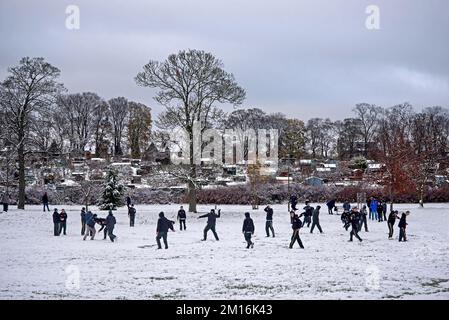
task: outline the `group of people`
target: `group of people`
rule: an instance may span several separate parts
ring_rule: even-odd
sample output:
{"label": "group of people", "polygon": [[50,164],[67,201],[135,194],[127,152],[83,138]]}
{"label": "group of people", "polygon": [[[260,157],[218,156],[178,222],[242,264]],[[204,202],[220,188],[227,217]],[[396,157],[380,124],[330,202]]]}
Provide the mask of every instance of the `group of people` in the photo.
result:
{"label": "group of people", "polygon": [[[354,207],[346,200],[343,204],[343,212],[340,218],[346,231],[350,231],[349,241],[353,241],[354,237],[362,243],[363,239],[358,235],[362,228],[368,233],[368,219],[383,221],[387,221],[389,232],[389,239],[393,239],[395,221],[399,219],[399,241],[406,241],[406,219],[410,212],[403,212],[400,217],[398,211],[391,211],[387,218],[385,214],[387,206],[385,201],[378,201],[374,198],[370,198],[362,208]],[[319,218],[321,206],[312,207],[309,201],[305,202],[302,212],[298,215],[298,198],[294,194],[290,198],[290,221],[292,228],[292,234],[288,248],[292,248],[297,241],[300,248],[304,248],[299,234],[302,227],[310,228],[310,234],[317,228],[319,232],[323,233]],[[104,240],[108,235],[112,243],[117,240],[117,236],[113,233],[116,221],[111,209],[106,218],[100,218],[83,207],[81,211],[81,234],[85,240],[89,237],[94,240],[96,233],[95,224],[101,227],[98,232],[104,231]],[[156,241],[158,249],[162,249],[161,238],[166,249],[168,249],[168,242],[167,237],[169,230],[175,231],[174,226],[175,222],[166,218],[164,212],[160,212],[156,229]],[[206,226],[203,231],[202,241],[206,241],[210,230],[214,236],[215,240],[220,241],[216,229],[216,220],[221,217],[221,210],[211,209],[208,213],[198,216],[198,219],[207,218]],[[55,207],[53,214],[54,235],[58,236],[62,234],[66,235],[67,221],[67,213],[63,208],[60,213]],[[249,212],[245,212],[242,229],[247,249],[255,247],[251,237],[255,231],[254,223]],[[273,210],[269,205],[264,208],[266,214],[265,229],[266,237],[275,237],[275,231],[273,225]],[[134,227],[136,211],[129,195],[126,199],[130,227]],[[180,231],[186,230],[187,215],[182,205],[177,214]],[[338,212],[335,199],[331,199],[326,203],[329,215]],[[49,210],[47,193],[42,198],[44,209]]]}

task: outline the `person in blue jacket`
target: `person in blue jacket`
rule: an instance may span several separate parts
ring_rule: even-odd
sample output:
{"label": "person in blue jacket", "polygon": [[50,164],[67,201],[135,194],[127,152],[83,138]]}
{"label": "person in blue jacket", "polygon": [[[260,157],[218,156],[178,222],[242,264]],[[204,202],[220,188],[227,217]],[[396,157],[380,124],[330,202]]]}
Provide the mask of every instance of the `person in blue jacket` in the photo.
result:
{"label": "person in blue jacket", "polygon": [[348,211],[349,212],[351,208],[351,206],[349,202],[350,201],[345,201],[343,204],[343,209],[344,211]]}
{"label": "person in blue jacket", "polygon": [[372,198],[370,205],[370,207],[372,214],[372,220],[378,220],[378,216],[377,212],[378,202],[375,198]]}
{"label": "person in blue jacket", "polygon": [[86,215],[86,223],[87,229],[83,238],[85,241],[89,234],[91,235],[91,240],[95,240],[94,239],[96,232],[95,227],[97,215],[96,214],[92,214],[89,210],[88,213]]}

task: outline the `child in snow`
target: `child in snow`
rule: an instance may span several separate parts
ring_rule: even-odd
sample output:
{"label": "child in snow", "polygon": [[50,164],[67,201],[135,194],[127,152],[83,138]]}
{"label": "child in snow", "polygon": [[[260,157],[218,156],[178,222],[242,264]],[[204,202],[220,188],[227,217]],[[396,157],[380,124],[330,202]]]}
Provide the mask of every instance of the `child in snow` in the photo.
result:
{"label": "child in snow", "polygon": [[407,216],[411,213],[408,211],[404,212],[406,213],[402,213],[398,226],[400,228],[399,241],[399,242],[404,241],[404,242],[407,241],[406,236],[406,226],[408,225],[406,221]]}
{"label": "child in snow", "polygon": [[243,223],[242,232],[247,243],[247,249],[252,248],[254,247],[254,243],[251,241],[251,237],[254,233],[255,229],[253,221],[250,216],[250,214],[249,212],[245,212],[245,218]]}
{"label": "child in snow", "polygon": [[207,216],[207,223],[205,228],[203,232],[203,237],[202,241],[206,241],[207,239],[207,234],[209,230],[211,230],[217,242],[219,239],[215,229],[216,223],[216,219],[220,217],[221,213],[221,209],[218,210],[218,214],[215,214],[215,210],[211,208],[211,211],[207,214],[199,216],[198,219],[201,218],[206,218]]}
{"label": "child in snow", "polygon": [[165,249],[168,249],[168,244],[167,237],[168,231],[169,229],[175,232],[173,225],[176,222],[169,220],[165,217],[163,212],[160,212],[159,215],[159,219],[158,219],[156,232],[157,234],[156,239],[158,247],[158,249],[162,249],[160,239],[163,238],[164,246],[165,244]]}
{"label": "child in snow", "polygon": [[65,210],[66,209],[61,209],[60,218],[60,229],[59,233],[63,232],[63,235],[66,235],[66,230],[67,214]]}
{"label": "child in snow", "polygon": [[301,220],[297,214],[293,211],[291,211],[291,215],[292,227],[293,231],[289,248],[292,249],[295,242],[297,241],[300,247],[300,248],[304,249],[304,247],[299,235],[300,228],[302,227],[302,223]]}
{"label": "child in snow", "polygon": [[180,206],[180,210],[178,212],[177,216],[177,220],[179,220],[180,226],[180,230],[182,231],[184,226],[184,230],[186,230],[186,213],[182,206]]}

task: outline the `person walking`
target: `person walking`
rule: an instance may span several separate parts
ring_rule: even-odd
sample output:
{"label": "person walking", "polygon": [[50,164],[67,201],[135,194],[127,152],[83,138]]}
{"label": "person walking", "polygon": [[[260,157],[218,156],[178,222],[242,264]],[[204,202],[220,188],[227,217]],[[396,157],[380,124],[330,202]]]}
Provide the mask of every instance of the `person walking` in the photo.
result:
{"label": "person walking", "polygon": [[313,214],[314,208],[309,205],[309,201],[306,201],[305,203],[305,207],[303,208],[304,212],[298,217],[300,217],[304,216],[303,227],[307,222],[307,227],[309,228],[311,223],[311,219]]}
{"label": "person walking", "polygon": [[116,220],[114,216],[113,215],[112,210],[109,210],[109,213],[107,217],[106,218],[106,226],[108,235],[112,243],[113,242],[116,240],[117,236],[113,234],[114,229],[116,222]]}
{"label": "person walking", "polygon": [[135,209],[133,204],[132,203],[128,209],[128,214],[130,221],[130,227],[134,227],[135,221],[136,209]]}
{"label": "person walking", "polygon": [[293,211],[291,211],[291,217],[293,233],[292,232],[291,241],[289,247],[291,249],[292,249],[295,242],[298,242],[300,248],[304,249],[304,247],[299,235],[299,232],[302,226],[302,222],[298,215]]}
{"label": "person walking", "polygon": [[328,209],[328,213],[331,215],[333,215],[333,211],[336,204],[336,199],[333,199],[329,200],[326,204]]}
{"label": "person walking", "polygon": [[182,231],[184,227],[184,230],[186,230],[186,213],[182,206],[181,205],[177,215],[177,220],[179,221],[180,225],[180,230]]}
{"label": "person walking", "polygon": [[323,233],[322,229],[320,225],[319,219],[319,215],[321,206],[318,205],[313,211],[312,220],[312,226],[310,232],[312,234],[315,227],[316,226],[320,232],[321,233]]}
{"label": "person walking", "polygon": [[97,215],[96,214],[92,214],[89,210],[86,216],[86,225],[87,229],[83,238],[85,241],[89,234],[91,235],[91,239],[89,240],[94,240],[94,239],[96,232],[95,227]]}
{"label": "person walking", "polygon": [[362,240],[358,234],[359,226],[359,218],[357,208],[354,208],[351,213],[349,217],[349,222],[351,226],[350,239],[349,241],[352,242],[353,240],[353,236],[355,236],[361,243],[362,241]]}
{"label": "person walking", "polygon": [[54,236],[59,236],[60,234],[60,216],[58,212],[57,208],[55,208],[52,216],[54,227]]}
{"label": "person walking", "polygon": [[364,225],[365,232],[368,232],[367,219],[367,207],[368,206],[364,205],[361,210],[360,213],[360,220],[359,233]]}
{"label": "person walking", "polygon": [[66,212],[65,209],[61,209],[60,215],[60,229],[59,233],[63,232],[63,235],[66,235],[67,217],[68,217]]}
{"label": "person walking", "polygon": [[45,212],[47,208],[48,212],[50,212],[49,205],[49,200],[47,192],[45,192],[42,197],[43,211]]}
{"label": "person walking", "polygon": [[266,213],[266,223],[265,225],[266,237],[270,237],[270,229],[274,239],[275,235],[275,232],[273,226],[273,209],[268,205],[264,210]]}
{"label": "person walking", "polygon": [[202,241],[206,241],[207,239],[207,234],[209,230],[211,230],[217,242],[219,239],[215,229],[216,225],[216,219],[220,217],[221,213],[221,209],[218,210],[218,214],[216,214],[214,209],[210,209],[212,210],[207,214],[202,215],[197,218],[207,218],[207,223],[205,228],[203,232],[203,237]]}
{"label": "person walking", "polygon": [[130,196],[128,195],[125,200],[126,200],[126,204],[128,209],[129,209],[132,203]]}
{"label": "person walking", "polygon": [[245,218],[243,223],[242,232],[244,235],[245,240],[247,243],[247,249],[252,248],[254,247],[254,243],[252,242],[251,238],[254,233],[255,229],[254,223],[250,216],[250,214],[249,212],[245,212]]}
{"label": "person walking", "polygon": [[164,216],[164,212],[160,212],[159,214],[159,218],[157,224],[156,235],[157,233],[156,240],[158,248],[156,249],[162,249],[161,243],[160,240],[162,237],[165,247],[165,249],[168,249],[168,245],[167,236],[169,230],[171,230],[175,232],[173,225],[175,222],[168,219]]}

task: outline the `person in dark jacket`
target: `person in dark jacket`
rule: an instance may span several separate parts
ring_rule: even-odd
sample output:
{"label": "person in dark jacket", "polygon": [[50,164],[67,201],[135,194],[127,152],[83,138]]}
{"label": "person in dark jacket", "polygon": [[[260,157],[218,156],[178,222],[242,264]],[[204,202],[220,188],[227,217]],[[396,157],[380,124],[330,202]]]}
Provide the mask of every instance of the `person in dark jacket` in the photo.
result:
{"label": "person in dark jacket", "polygon": [[383,220],[383,202],[381,201],[378,202],[377,210],[378,222],[382,222]]}
{"label": "person in dark jacket", "polygon": [[81,218],[81,235],[85,235],[84,234],[86,230],[86,211],[84,210],[87,210],[83,207],[81,210],[80,216]]}
{"label": "person in dark jacket", "polygon": [[202,241],[206,241],[207,239],[207,234],[209,230],[211,230],[216,240],[219,241],[219,239],[215,229],[216,225],[216,219],[220,217],[221,213],[221,209],[218,210],[218,214],[216,214],[214,209],[211,209],[210,213],[203,215],[202,215],[197,218],[207,218],[207,224],[204,230],[204,235]]}
{"label": "person in dark jacket", "polygon": [[7,192],[5,192],[2,197],[3,211],[4,213],[8,212],[9,202],[10,202],[10,198]]}
{"label": "person in dark jacket", "polygon": [[343,204],[343,210],[349,212],[351,208],[351,206],[349,202],[350,201],[345,201]]}
{"label": "person in dark jacket", "polygon": [[382,204],[383,220],[386,221],[387,221],[386,213],[387,211],[387,201],[383,201]]}
{"label": "person in dark jacket", "polygon": [[334,199],[329,200],[326,204],[328,209],[328,213],[331,215],[333,214],[333,210],[336,204],[336,200]]}
{"label": "person in dark jacket", "polygon": [[128,214],[130,221],[130,227],[134,227],[135,221],[136,209],[135,209],[133,204],[131,204],[129,208],[128,206]]}
{"label": "person in dark jacket", "polygon": [[387,224],[388,224],[389,232],[389,238],[390,240],[393,239],[394,227],[394,226],[396,219],[400,219],[397,211],[391,211],[388,217]]}
{"label": "person in dark jacket", "polygon": [[322,208],[318,205],[313,211],[312,218],[312,226],[310,232],[312,234],[315,227],[316,226],[320,232],[321,233],[323,233],[322,229],[320,225],[319,218],[320,208]]}
{"label": "person in dark jacket", "polygon": [[251,239],[251,236],[254,234],[255,228],[253,221],[250,216],[250,213],[248,212],[245,213],[245,218],[243,224],[242,231],[244,235],[244,237],[247,243],[247,249],[255,247],[254,246],[254,244]]}
{"label": "person in dark jacket", "polygon": [[107,226],[106,223],[106,218],[94,218],[96,224],[100,225],[102,227],[96,232],[100,233],[102,231],[104,232],[104,236],[103,240],[106,240],[108,232]]}
{"label": "person in dark jacket", "polygon": [[350,212],[345,210],[342,214],[341,216],[341,220],[343,224],[343,226],[347,231],[350,225]]}
{"label": "person in dark jacket", "polygon": [[86,239],[90,233],[91,237],[91,240],[95,240],[94,239],[96,232],[95,227],[97,215],[96,214],[92,214],[89,210],[86,215],[86,225],[87,229],[84,235],[83,240],[87,240]]}
{"label": "person in dark jacket", "polygon": [[43,211],[45,212],[47,207],[47,209],[50,213],[49,204],[49,199],[47,193],[48,192],[45,192],[42,198],[43,207]]}
{"label": "person in dark jacket", "polygon": [[305,204],[306,206],[303,208],[304,212],[298,217],[300,217],[304,216],[303,227],[307,222],[307,227],[310,227],[312,215],[313,215],[314,208],[309,205],[309,201],[306,201]]}
{"label": "person in dark jacket", "polygon": [[304,249],[304,247],[299,235],[300,228],[302,227],[302,223],[301,220],[297,214],[293,211],[291,211],[291,215],[292,227],[293,231],[289,248],[292,249],[295,242],[297,241],[300,247],[300,248]]}
{"label": "person in dark jacket", "polygon": [[266,237],[270,237],[270,232],[269,232],[271,229],[272,236],[275,237],[275,232],[273,226],[273,209],[268,205],[264,210],[266,213],[266,226],[265,224]]}
{"label": "person in dark jacket", "polygon": [[128,208],[129,209],[132,203],[130,196],[128,195],[126,198],[126,204]]}
{"label": "person in dark jacket", "polygon": [[298,204],[298,199],[296,195],[291,195],[290,199],[291,209],[295,211],[299,209],[296,208],[297,202]]}
{"label": "person in dark jacket", "polygon": [[406,221],[407,216],[411,213],[408,211],[404,213],[402,213],[398,226],[400,230],[399,237],[399,242],[404,241],[404,242],[407,241],[406,236],[406,226],[408,225]]}
{"label": "person in dark jacket", "polygon": [[368,215],[367,211],[367,207],[368,206],[364,205],[361,210],[360,213],[360,218],[359,233],[364,225],[365,232],[368,232],[367,221],[367,215]]}
{"label": "person in dark jacket", "polygon": [[55,208],[52,216],[53,220],[54,228],[54,236],[59,236],[60,234],[60,214],[58,212],[57,208]]}
{"label": "person in dark jacket", "polygon": [[182,231],[184,226],[184,230],[186,230],[186,213],[182,206],[181,205],[179,212],[178,210],[177,219],[179,221],[180,225],[180,230]]}
{"label": "person in dark jacket", "polygon": [[361,243],[362,241],[362,240],[358,234],[359,226],[359,219],[360,221],[359,213],[357,208],[353,208],[349,216],[349,224],[351,225],[350,240],[348,241],[352,242],[353,240],[353,236],[355,236]]}
{"label": "person in dark jacket", "polygon": [[175,232],[173,225],[175,222],[170,220],[165,217],[163,212],[159,212],[159,218],[157,224],[156,235],[157,233],[156,239],[158,247],[158,249],[162,249],[160,239],[163,238],[164,246],[165,244],[165,249],[168,249],[168,243],[167,238],[168,230],[173,230],[171,231]]}
{"label": "person in dark jacket", "polygon": [[111,210],[109,210],[109,213],[107,217],[106,218],[106,226],[109,238],[110,238],[111,242],[114,242],[117,237],[117,236],[113,234],[113,232],[116,222],[116,220]]}
{"label": "person in dark jacket", "polygon": [[63,232],[63,235],[66,235],[67,218],[67,214],[65,210],[66,209],[61,209],[60,216],[60,229],[59,233]]}

